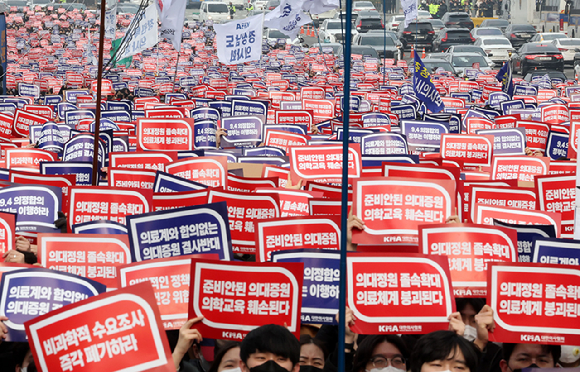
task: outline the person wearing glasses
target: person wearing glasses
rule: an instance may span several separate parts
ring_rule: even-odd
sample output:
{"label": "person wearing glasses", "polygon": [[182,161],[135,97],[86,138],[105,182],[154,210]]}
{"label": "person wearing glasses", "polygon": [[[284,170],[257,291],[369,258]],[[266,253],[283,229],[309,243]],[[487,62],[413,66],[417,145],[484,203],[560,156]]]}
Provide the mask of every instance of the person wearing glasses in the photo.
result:
{"label": "person wearing glasses", "polygon": [[407,362],[408,354],[406,345],[401,338],[395,335],[372,335],[364,338],[357,349],[353,362],[353,372],[402,372],[407,371]]}

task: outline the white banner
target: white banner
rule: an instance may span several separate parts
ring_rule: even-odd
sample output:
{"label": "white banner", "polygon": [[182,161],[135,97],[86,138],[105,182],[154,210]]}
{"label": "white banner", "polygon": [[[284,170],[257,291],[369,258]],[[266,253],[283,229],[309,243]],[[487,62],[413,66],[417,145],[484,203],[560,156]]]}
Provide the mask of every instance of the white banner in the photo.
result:
{"label": "white banner", "polygon": [[405,27],[406,27],[413,21],[417,19],[418,15],[418,11],[417,0],[401,0],[401,3],[403,11],[405,15]]}
{"label": "white banner", "polygon": [[157,5],[157,8],[159,16],[160,21],[163,21],[169,14],[169,10],[172,6],[172,0],[155,0],[155,4]]}
{"label": "white banner", "polygon": [[263,15],[260,14],[241,20],[232,21],[225,24],[217,24],[213,26],[216,34],[216,44],[219,61],[224,64],[231,65],[260,60],[262,53],[262,30],[263,32],[262,21]]}
{"label": "white banner", "polygon": [[[161,38],[165,38],[169,40],[177,51],[180,51],[181,47],[182,32],[184,23],[187,0],[171,0],[169,9],[166,1],[161,14],[160,12],[160,19],[161,23],[159,27]],[[163,0],[157,0],[161,2]]]}
{"label": "white banner", "polygon": [[264,21],[264,26],[267,27],[277,29],[288,36],[293,39],[297,37],[301,26],[312,22],[310,16],[304,13],[301,8],[304,4],[303,0],[297,2],[293,0],[291,5],[290,0],[283,0],[279,6],[265,16]]}
{"label": "white banner", "polygon": [[111,39],[115,38],[117,19],[116,21],[117,9],[117,0],[107,0],[107,7],[105,15],[105,38]]}
{"label": "white banner", "polygon": [[141,14],[140,17],[135,17],[132,22],[138,22],[137,28],[135,33],[120,56],[117,57],[117,60],[121,60],[125,58],[129,57],[146,49],[154,46],[158,43],[157,8],[155,4],[152,4],[147,7],[144,13]]}
{"label": "white banner", "polygon": [[337,9],[340,5],[338,0],[305,0],[301,6],[303,10],[311,14],[320,14],[330,10]]}

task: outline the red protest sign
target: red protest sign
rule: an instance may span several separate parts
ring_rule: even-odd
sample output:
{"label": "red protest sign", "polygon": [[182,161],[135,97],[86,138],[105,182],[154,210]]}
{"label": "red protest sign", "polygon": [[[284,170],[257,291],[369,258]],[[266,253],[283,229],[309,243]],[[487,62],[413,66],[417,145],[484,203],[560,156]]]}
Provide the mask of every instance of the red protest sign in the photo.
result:
{"label": "red protest sign", "polygon": [[545,123],[541,123],[533,121],[516,121],[516,127],[520,127],[525,128],[526,140],[526,146],[533,150],[539,150],[543,152],[546,150],[547,139],[550,129],[550,125]]}
{"label": "red protest sign", "polygon": [[337,250],[340,249],[339,241],[340,239],[340,220],[339,216],[333,216],[319,217],[307,216],[309,217],[291,218],[286,218],[263,220],[256,223],[255,241],[257,242],[257,262],[265,262],[270,261],[272,252],[291,249],[314,248]]}
{"label": "red protest sign", "polygon": [[536,192],[538,197],[539,207],[540,210],[554,213],[561,213],[562,224],[567,224],[574,223],[574,214],[576,195],[576,175],[569,176],[554,176],[536,177]]}
{"label": "red protest sign", "polygon": [[0,262],[4,262],[3,254],[13,249],[14,249],[15,235],[16,214],[4,212],[0,212]]}
{"label": "red protest sign", "polygon": [[502,186],[488,186],[472,185],[470,192],[471,196],[469,209],[471,212],[471,220],[474,220],[474,215],[475,205],[478,204],[505,207],[529,210],[536,210],[536,193],[528,188],[522,188]]}
{"label": "red protest sign", "polygon": [[560,213],[553,213],[536,210],[523,210],[514,208],[500,207],[486,205],[476,204],[474,208],[474,223],[480,224],[493,225],[493,220],[495,219],[512,224],[525,224],[534,225],[536,224],[543,225],[547,224],[556,226],[556,232],[560,237],[561,217]]}
{"label": "red protest sign", "polygon": [[492,180],[508,180],[515,179],[519,182],[533,182],[536,175],[537,176],[548,175],[549,165],[549,159],[544,157],[543,158],[527,156],[496,156],[493,158],[492,173]]}
{"label": "red protest sign", "polygon": [[193,129],[194,123],[194,118],[174,119],[151,119],[141,118],[137,120],[136,132],[137,140],[137,151],[190,151],[194,149],[194,133]]}
{"label": "red protest sign", "polygon": [[50,120],[49,118],[25,111],[16,108],[12,129],[12,134],[17,137],[29,137],[29,129],[30,125],[40,125],[44,124]]}
{"label": "red protest sign", "polygon": [[267,130],[266,133],[265,146],[270,146],[282,149],[287,153],[289,152],[291,147],[296,146],[308,146],[308,139],[306,136],[295,133],[279,130]]}
{"label": "red protest sign", "polygon": [[150,208],[152,196],[152,190],[137,190],[107,187],[72,187],[69,204],[68,222],[70,227],[75,224],[97,220],[109,220],[123,224],[126,224],[125,219],[127,215],[133,215],[146,213],[150,212]]}
{"label": "red protest sign", "polygon": [[580,335],[578,331],[580,324],[580,318],[578,314],[580,307],[580,270],[572,266],[522,263],[492,263],[488,272],[488,291],[487,302],[493,309],[496,328],[490,335],[490,341],[512,343],[526,343],[568,345],[575,345],[580,343]]}
{"label": "red protest sign", "polygon": [[109,290],[117,288],[118,266],[131,263],[128,235],[82,234],[49,234],[39,233],[38,238],[38,262],[48,269],[70,273],[98,281],[105,285]]}
{"label": "red protest sign", "polygon": [[359,334],[422,334],[449,328],[448,316],[455,311],[455,303],[452,291],[448,263],[446,257],[429,256],[410,254],[349,253],[347,257],[347,305],[352,311],[357,320],[352,330]]}
{"label": "red protest sign", "polygon": [[334,118],[335,105],[334,101],[330,100],[322,99],[302,99],[302,107],[304,110],[308,110],[312,111],[315,124],[326,120]]}
{"label": "red protest sign", "polygon": [[273,219],[280,217],[279,197],[275,194],[251,193],[229,192],[210,190],[208,196],[208,203],[214,203],[224,201],[227,203],[228,213],[233,251],[237,253],[246,253],[255,254],[256,248],[256,242],[254,238],[255,232],[255,220]]}
{"label": "red protest sign", "polygon": [[[115,93],[113,88],[112,81],[107,79],[101,79],[102,82],[101,87],[101,94],[107,95],[111,95]],[[98,89],[97,90],[98,81],[96,80],[91,82],[91,90],[96,93]]]}
{"label": "red protest sign", "polygon": [[442,134],[441,139],[441,157],[444,159],[459,160],[464,161],[464,165],[469,166],[490,166],[493,155],[494,135],[473,135],[451,134]]}
{"label": "red protest sign", "polygon": [[189,318],[203,315],[204,319],[195,327],[206,337],[241,341],[249,331],[265,324],[276,324],[286,326],[290,332],[299,337],[302,287],[304,272],[303,263],[246,263],[199,261],[193,260],[191,270]]}
{"label": "red protest sign", "polygon": [[36,105],[24,105],[24,110],[28,112],[48,118],[53,118],[54,116],[54,112],[52,106]]}
{"label": "red protest sign", "polygon": [[179,208],[189,206],[207,204],[208,190],[202,190],[200,191],[172,192],[173,193],[154,193],[152,199],[152,211],[158,211]]}
{"label": "red protest sign", "polygon": [[437,224],[445,223],[446,219],[452,214],[455,204],[454,182],[446,180],[423,180],[411,181],[405,178],[389,177],[373,177],[354,180],[353,214],[362,219],[366,227],[363,231],[357,230],[353,231],[353,242],[360,244],[409,243],[417,243],[417,229],[419,225],[432,223]]}
{"label": "red protest sign", "polygon": [[566,105],[560,104],[552,104],[545,106],[541,107],[541,121],[545,123],[552,124],[558,124],[563,123],[569,121],[569,114],[568,109]]}
{"label": "red protest sign", "polygon": [[153,189],[156,175],[156,171],[150,170],[137,170],[122,168],[109,168],[108,173],[108,181],[110,186],[115,187],[127,188],[146,189]]}
{"label": "red protest sign", "polygon": [[166,172],[173,175],[189,180],[201,183],[210,187],[226,187],[227,183],[227,158],[224,156],[203,156],[205,157],[193,158],[188,158],[174,162],[165,166]]}
{"label": "red protest sign", "polygon": [[185,118],[185,113],[184,115],[185,108],[179,107],[175,107],[171,108],[163,108],[149,109],[145,110],[145,117],[151,119],[181,119]]}
{"label": "red protest sign", "polygon": [[313,115],[312,111],[302,110],[275,110],[275,124],[294,124],[307,125],[308,133],[310,133],[312,128],[313,122]]}
{"label": "red protest sign", "polygon": [[163,152],[165,153],[157,152],[113,152],[109,154],[110,166],[114,168],[150,169],[155,170],[165,171],[165,165],[172,162],[176,161],[178,157],[176,152]]}
{"label": "red protest sign", "polygon": [[427,225],[419,226],[419,246],[423,254],[448,256],[451,279],[454,290],[454,295],[458,297],[487,297],[487,280],[488,262],[517,262],[517,232],[513,229],[492,226],[469,224],[445,224],[443,225]]}
{"label": "red protest sign", "polygon": [[[309,180],[314,180],[325,183],[342,183],[342,167],[343,163],[342,152],[342,146],[328,145],[317,146],[295,147],[290,149],[290,165],[292,183],[297,184],[300,179]],[[360,148],[359,144],[349,144],[348,172],[349,178],[357,178],[361,176],[362,165]]]}
{"label": "red protest sign", "polygon": [[261,178],[238,177],[230,173],[227,177],[227,185],[226,190],[236,192],[245,192],[247,193],[254,192],[257,188],[278,187],[279,181],[277,177]]}
{"label": "red protest sign", "polygon": [[48,151],[38,149],[20,148],[8,148],[5,150],[6,158],[6,168],[38,173],[40,172],[39,168],[40,162],[51,161],[57,161],[59,157],[55,153]]}
{"label": "red protest sign", "polygon": [[25,323],[26,331],[36,364],[44,371],[70,371],[115,370],[130,370],[165,372],[175,371],[174,364],[163,328],[153,292],[149,283],[141,283],[130,287],[92,297],[48,313]]}

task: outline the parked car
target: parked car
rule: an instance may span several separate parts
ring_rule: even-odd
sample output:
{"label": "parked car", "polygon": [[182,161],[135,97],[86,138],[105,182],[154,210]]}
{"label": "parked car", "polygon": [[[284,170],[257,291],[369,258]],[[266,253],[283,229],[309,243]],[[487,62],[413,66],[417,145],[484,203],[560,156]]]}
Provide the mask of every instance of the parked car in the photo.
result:
{"label": "parked car", "polygon": [[353,45],[362,46],[369,46],[373,48],[377,51],[379,58],[392,58],[398,61],[399,57],[399,49],[396,44],[394,40],[390,37],[384,37],[384,35],[364,33],[355,36],[353,40]]}
{"label": "parked car", "polygon": [[371,12],[365,12],[364,14],[360,12],[355,21],[354,25],[357,32],[361,33],[365,33],[373,29],[383,29],[384,27],[380,14]]}
{"label": "parked car", "polygon": [[466,69],[474,68],[478,63],[480,71],[490,71],[491,68],[487,61],[481,54],[477,53],[455,53],[451,54],[448,54],[447,60],[451,62],[452,66],[454,67],[457,72],[459,76],[463,76]]}
{"label": "parked car", "polygon": [[471,30],[471,32],[472,36],[476,39],[483,36],[499,36],[504,37],[504,35],[500,28],[493,27],[478,27]]}
{"label": "parked car", "polygon": [[368,11],[372,10],[376,11],[376,9],[372,2],[368,1],[355,1],[352,6],[353,12],[353,14],[356,14],[362,11]]}
{"label": "parked car", "polygon": [[392,15],[388,20],[385,25],[385,27],[389,30],[396,30],[400,23],[404,22],[406,16],[402,15]]}
{"label": "parked car", "polygon": [[[328,19],[323,21],[323,22],[319,29],[319,36],[321,41],[333,43],[339,42],[339,43],[343,41],[345,33],[342,28],[344,23],[339,20],[333,19]],[[352,29],[352,33],[353,37],[358,33],[355,29]]]}
{"label": "parked car", "polygon": [[474,23],[468,13],[462,12],[446,12],[441,19],[441,20],[445,25],[446,28],[450,28],[454,27],[461,28],[467,28],[471,31],[474,27]]}
{"label": "parked car", "polygon": [[394,41],[397,46],[401,48],[403,47],[403,46],[396,33],[397,32],[386,30],[370,30],[367,34],[384,36],[386,34],[387,37],[391,37]]}
{"label": "parked car", "polygon": [[428,11],[424,10],[418,10],[418,12],[417,19],[420,20],[432,19],[433,18],[431,14]]}
{"label": "parked car", "polygon": [[439,19],[429,19],[428,22],[430,22],[432,25],[435,32],[437,32],[445,28],[445,24]]}
{"label": "parked car", "polygon": [[502,32],[505,32],[505,30],[509,25],[509,21],[508,21],[504,19],[486,19],[484,20],[483,20],[479,27],[481,28],[488,27],[494,27],[498,28],[502,30]]}
{"label": "parked car", "polygon": [[552,41],[551,43],[555,45],[562,54],[564,58],[564,62],[568,64],[573,64],[575,55],[577,49],[580,49],[580,38],[560,38]]}
{"label": "parked car", "polygon": [[526,75],[528,71],[535,68],[550,69],[562,71],[564,70],[564,58],[561,52],[552,43],[526,43],[512,55],[513,67],[512,66],[514,72],[521,72],[522,77]]}
{"label": "parked car", "polygon": [[524,80],[528,82],[532,81],[533,78],[540,76],[548,75],[551,79],[562,79],[560,80],[565,81],[568,79],[564,73],[562,71],[546,69],[537,69],[539,70],[535,70],[531,71],[524,76]]}
{"label": "parked car", "polygon": [[511,44],[508,39],[502,36],[501,37],[495,36],[487,36],[476,39],[474,46],[480,46],[486,53],[489,58],[495,63],[503,63],[509,59],[511,55],[514,50]]}
{"label": "parked car", "polygon": [[438,51],[444,51],[452,45],[456,45],[473,44],[475,40],[470,33],[469,29],[465,28],[445,28],[438,33],[433,42],[433,50]]}
{"label": "parked car", "polygon": [[467,53],[476,53],[481,55],[487,62],[490,67],[494,67],[494,62],[488,57],[486,52],[480,46],[470,45],[452,45],[447,49],[446,54]]}
{"label": "parked car", "polygon": [[430,58],[426,58],[422,61],[429,72],[433,72],[437,70],[438,68],[442,68],[446,71],[448,71],[455,75],[457,74],[457,72],[453,67],[450,62],[444,59]]}
{"label": "parked car", "polygon": [[322,51],[324,53],[328,51],[332,50],[332,54],[337,57],[342,54],[342,50],[343,46],[341,43],[316,43],[311,45],[311,47],[316,48],[320,48]]}
{"label": "parked car", "polygon": [[561,38],[565,39],[569,37],[566,34],[562,33],[536,33],[530,40],[530,42],[549,42],[556,39],[561,39]]}
{"label": "parked car", "polygon": [[265,6],[265,10],[273,10],[280,5],[280,0],[268,0],[268,2]]}
{"label": "parked car", "polygon": [[420,21],[418,22],[410,23],[406,28],[402,22],[397,29],[397,37],[402,42],[404,49],[410,49],[412,45],[416,45],[418,49],[425,47],[427,51],[431,51],[433,42],[435,35],[432,24],[427,21]]}
{"label": "parked car", "polygon": [[508,39],[515,48],[517,48],[528,42],[533,38],[536,33],[535,29],[532,25],[528,24],[510,24],[504,32],[504,36]]}
{"label": "parked car", "polygon": [[[354,44],[351,48],[351,54],[356,54],[364,56],[368,56],[374,58],[378,58],[378,55],[377,50],[369,46],[354,46]],[[339,56],[344,54],[343,47],[341,43],[341,49],[339,53]]]}

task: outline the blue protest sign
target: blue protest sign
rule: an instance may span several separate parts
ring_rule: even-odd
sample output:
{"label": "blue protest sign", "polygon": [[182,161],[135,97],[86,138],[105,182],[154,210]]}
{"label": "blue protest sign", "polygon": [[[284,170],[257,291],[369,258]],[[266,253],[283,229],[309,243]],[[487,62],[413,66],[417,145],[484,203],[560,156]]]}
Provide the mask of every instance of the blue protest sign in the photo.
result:
{"label": "blue protest sign", "polygon": [[232,106],[232,102],[230,101],[212,101],[208,103],[208,107],[217,109],[220,112],[222,117],[227,117],[232,116],[231,112]]}
{"label": "blue protest sign", "polygon": [[408,120],[401,120],[400,124],[402,132],[406,137],[408,145],[414,147],[418,151],[422,151],[418,149],[426,149],[426,151],[438,151],[440,147],[441,135],[445,133],[449,133],[449,125],[446,123],[438,123],[422,121]]}
{"label": "blue protest sign", "polygon": [[[131,122],[132,119],[130,114],[129,111],[123,110],[110,110],[106,111],[102,111],[101,114],[101,118],[104,119],[110,120],[114,122]],[[101,121],[101,126],[102,128],[103,124]],[[92,126],[95,124],[91,124]]]}
{"label": "blue protest sign", "polygon": [[75,275],[42,268],[32,268],[28,269],[18,270],[3,273],[0,288],[0,315],[10,318],[4,322],[8,329],[8,338],[4,341],[19,342],[27,342],[24,323],[39,316],[51,311],[105,292],[107,288],[101,283]]}
{"label": "blue protest sign", "polygon": [[33,97],[37,100],[40,96],[40,87],[36,85],[32,84],[18,83],[18,91],[19,95],[24,96]]}
{"label": "blue protest sign", "polygon": [[405,136],[397,133],[387,133],[383,132],[379,133],[368,134],[362,137],[361,144],[361,153],[364,155],[404,155],[408,154],[407,142]]}
{"label": "blue protest sign", "polygon": [[65,100],[67,102],[75,104],[77,96],[82,95],[88,95],[90,94],[89,90],[83,89],[85,90],[67,90],[63,91]]}
{"label": "blue protest sign", "polygon": [[500,103],[500,109],[503,111],[504,115],[509,115],[512,109],[513,110],[521,110],[526,108],[525,103],[523,100],[508,100]]}
{"label": "blue protest sign", "polygon": [[534,241],[537,239],[552,238],[556,238],[556,228],[552,225],[536,225],[510,224],[494,219],[494,225],[496,225],[514,229],[517,231],[518,255],[518,262],[534,262],[532,261],[534,254]]}
{"label": "blue protest sign", "polygon": [[113,139],[113,147],[112,152],[127,152],[131,151],[129,147],[129,143],[128,136],[115,136]]}
{"label": "blue protest sign", "polygon": [[15,103],[9,103],[3,102],[1,103],[0,104],[0,111],[3,112],[8,112],[15,113],[17,106]]}
{"label": "blue protest sign", "polygon": [[565,158],[567,157],[569,141],[569,134],[560,132],[550,131],[548,135],[547,143],[546,148],[546,155],[550,157],[553,160],[557,160],[563,157]]}
{"label": "blue protest sign", "polygon": [[416,114],[417,112],[415,106],[411,105],[399,105],[397,106],[392,106],[391,109],[391,113],[395,114],[398,116],[400,120],[403,119],[409,119],[413,120],[416,118]]}
{"label": "blue protest sign", "polygon": [[106,109],[110,111],[124,111],[131,112],[132,110],[131,101],[107,101],[106,104]]}
{"label": "blue protest sign", "polygon": [[455,113],[451,113],[445,112],[446,113],[428,114],[424,114],[424,120],[427,121],[446,123],[449,125],[449,133],[460,133],[461,121],[461,115]]}
{"label": "blue protest sign", "polygon": [[172,175],[168,173],[157,171],[155,180],[153,188],[154,192],[166,193],[171,192],[192,191],[199,190],[203,190],[207,188],[207,186],[203,184],[185,179],[177,176]]}
{"label": "blue protest sign", "polygon": [[77,110],[77,106],[74,105],[70,103],[64,102],[62,102],[57,104],[57,112],[59,119],[64,120],[66,111],[70,111]]}
{"label": "blue protest sign", "polygon": [[271,262],[300,262],[304,263],[304,276],[302,297],[301,323],[326,324],[336,324],[335,316],[338,312],[339,305],[340,253],[332,252],[328,252],[318,249],[297,249],[272,252]]}
{"label": "blue protest sign", "polygon": [[67,162],[59,161],[57,162],[44,162],[40,163],[40,168],[41,174],[50,175],[57,175],[76,174],[76,186],[92,186],[92,162]]}
{"label": "blue protest sign", "polygon": [[72,225],[72,232],[75,234],[116,234],[120,235],[129,233],[126,226],[120,223],[108,220],[97,220],[93,221],[82,223]]}
{"label": "blue protest sign", "polygon": [[60,232],[53,223],[59,218],[58,213],[62,208],[62,189],[58,187],[39,185],[24,185],[22,186],[9,186],[0,189],[0,211],[17,214],[16,227],[16,231],[47,232]]}
{"label": "blue protest sign", "polygon": [[93,111],[89,110],[70,110],[65,112],[64,116],[65,122],[65,124],[70,125],[78,125],[79,121],[86,118],[93,119],[95,118],[95,115]]}
{"label": "blue protest sign", "polygon": [[[108,118],[103,118],[101,115],[101,121],[100,119],[99,127],[100,131],[112,130],[113,131],[118,131],[120,130],[118,126],[113,120]],[[94,133],[95,131],[95,127],[96,121],[94,121],[90,124],[90,128],[89,130]]]}
{"label": "blue protest sign", "polygon": [[243,157],[254,157],[258,156],[267,157],[275,157],[286,156],[286,152],[282,149],[276,147],[266,146],[263,146],[255,148],[247,148],[243,149]]}
{"label": "blue protest sign", "polygon": [[264,123],[265,121],[268,110],[268,106],[265,102],[253,100],[252,101],[236,99],[232,101],[231,110],[231,116],[257,116],[261,118]]}
{"label": "blue protest sign", "polygon": [[[355,111],[355,112],[359,111],[359,108],[363,97],[351,95],[350,98],[349,105],[350,111]],[[345,97],[341,95],[340,94],[341,98],[340,105],[341,111],[343,111]]]}
{"label": "blue protest sign", "polygon": [[137,262],[151,259],[172,257],[193,254],[218,253],[221,260],[230,261],[233,257],[227,206],[226,202],[215,203],[174,209],[131,216],[126,216],[133,261]]}
{"label": "blue protest sign", "polygon": [[227,129],[227,136],[222,138],[222,147],[250,147],[258,145],[262,141],[263,127],[263,122],[259,116],[246,116],[242,117],[238,116],[236,117],[226,117],[222,119],[222,128]]}
{"label": "blue protest sign", "polygon": [[194,121],[211,120],[217,122],[221,117],[219,110],[209,107],[199,107],[192,110],[191,109],[191,113],[190,117],[194,119]]}
{"label": "blue protest sign", "polygon": [[64,142],[62,136],[58,127],[54,122],[48,122],[42,125],[40,135],[37,144],[38,148],[49,151],[57,153],[62,153],[63,149]]}
{"label": "blue protest sign", "polygon": [[[349,142],[354,143],[361,143],[362,139],[363,136],[371,134],[375,132],[375,131],[368,129],[349,128]],[[337,129],[337,140],[342,142],[343,138],[344,129],[341,127]]]}
{"label": "blue protest sign", "polygon": [[131,113],[131,117],[133,122],[135,122],[140,118],[145,118],[145,111],[141,110],[132,110]]}
{"label": "blue protest sign", "polygon": [[495,108],[499,108],[501,103],[507,101],[511,100],[511,98],[507,93],[503,92],[493,92],[489,94],[489,97],[488,101],[489,105]]}
{"label": "blue protest sign", "polygon": [[307,124],[264,124],[264,138],[267,138],[267,134],[268,130],[278,130],[303,135],[307,135],[308,130],[307,128]]}
{"label": "blue protest sign", "polygon": [[362,115],[363,127],[379,126],[386,125],[391,125],[391,121],[389,116],[383,113],[367,113],[369,114],[364,114]]}
{"label": "blue protest sign", "polygon": [[486,134],[494,136],[494,146],[493,155],[525,155],[526,139],[524,128],[503,128],[501,129],[496,129],[476,130],[476,134]]}
{"label": "blue protest sign", "polygon": [[[91,134],[86,134],[79,134],[70,139],[64,146],[62,157],[64,162],[93,162],[94,148],[94,136]],[[105,147],[101,141],[99,141],[99,147],[98,160],[101,167],[105,167]]]}
{"label": "blue protest sign", "polygon": [[62,102],[62,97],[59,95],[47,95],[41,98],[43,104],[46,105],[56,105]]}
{"label": "blue protest sign", "polygon": [[216,135],[217,129],[217,125],[214,121],[210,120],[205,120],[201,121],[195,121],[194,126],[194,149],[217,149],[217,140]]}
{"label": "blue protest sign", "polygon": [[553,239],[537,238],[534,243],[533,256],[532,262],[536,263],[569,265],[580,266],[580,241],[576,240],[551,238]]}
{"label": "blue protest sign", "polygon": [[243,155],[241,149],[237,149],[233,150],[227,149],[229,150],[204,150],[204,155],[207,156],[226,156],[227,160],[227,163],[236,163],[237,161],[237,157]]}

